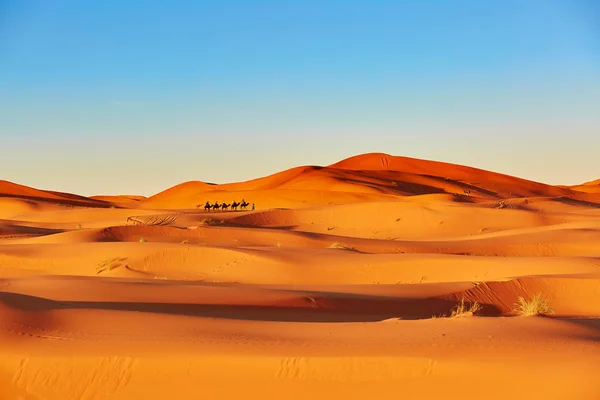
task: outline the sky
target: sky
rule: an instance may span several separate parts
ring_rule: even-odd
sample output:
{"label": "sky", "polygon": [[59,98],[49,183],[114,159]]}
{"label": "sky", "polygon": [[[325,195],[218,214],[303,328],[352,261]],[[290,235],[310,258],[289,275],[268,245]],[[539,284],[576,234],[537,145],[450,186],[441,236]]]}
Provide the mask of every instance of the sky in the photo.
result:
{"label": "sky", "polygon": [[89,195],[104,194],[153,194],[187,180],[223,183],[252,179],[300,165],[327,165],[357,154],[376,152],[456,163],[491,170],[551,184],[575,184],[600,178],[600,2],[593,0],[507,0],[503,1],[423,0],[403,1],[301,0],[244,1],[0,0],[0,178],[38,188]]}

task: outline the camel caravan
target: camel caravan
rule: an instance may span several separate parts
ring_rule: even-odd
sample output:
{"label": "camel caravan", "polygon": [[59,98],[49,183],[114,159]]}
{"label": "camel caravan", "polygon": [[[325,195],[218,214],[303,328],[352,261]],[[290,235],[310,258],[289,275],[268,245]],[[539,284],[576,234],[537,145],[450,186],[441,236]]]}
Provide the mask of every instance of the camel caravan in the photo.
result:
{"label": "camel caravan", "polygon": [[[225,211],[230,209],[236,211],[238,207],[242,210],[247,210],[247,208],[250,204],[243,199],[240,203],[233,201],[230,203],[222,202],[220,205],[218,201],[211,205],[209,201],[207,201],[204,206],[204,210],[209,212],[212,210],[218,211],[219,210]],[[252,210],[254,210],[254,205],[252,202]],[[200,208],[201,206],[200,204],[195,207]]]}

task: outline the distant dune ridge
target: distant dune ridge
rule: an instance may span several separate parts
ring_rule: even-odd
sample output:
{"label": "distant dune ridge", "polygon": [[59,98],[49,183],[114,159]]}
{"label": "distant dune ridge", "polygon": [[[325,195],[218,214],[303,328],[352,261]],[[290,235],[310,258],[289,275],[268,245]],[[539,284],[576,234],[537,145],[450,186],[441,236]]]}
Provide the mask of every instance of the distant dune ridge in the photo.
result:
{"label": "distant dune ridge", "polygon": [[[42,399],[287,398],[461,399],[476,391],[488,399],[598,399],[600,385],[596,377],[600,352],[600,180],[572,186],[554,186],[466,166],[374,153],[351,157],[328,166],[302,166],[245,182],[214,184],[197,181],[185,182],[148,197],[133,195],[84,196],[36,189],[0,180],[0,399]],[[242,201],[256,204],[256,209],[204,211],[204,203]]]}
{"label": "distant dune ridge", "polygon": [[103,205],[107,203],[160,203],[168,200],[175,202],[187,200],[197,195],[207,193],[219,200],[218,195],[233,192],[279,190],[296,190],[329,191],[403,196],[446,193],[463,195],[465,190],[470,190],[470,196],[491,199],[499,199],[521,197],[534,197],[575,196],[580,193],[593,193],[596,186],[600,186],[600,179],[579,185],[569,186],[554,186],[475,168],[455,164],[390,155],[382,153],[369,153],[351,157],[325,167],[313,166],[304,166],[292,168],[272,175],[243,182],[220,184],[212,184],[199,181],[186,182],[167,189],[147,198],[135,195],[103,195],[87,197],[63,193],[35,189],[5,181],[0,181],[0,196],[57,200],[89,201],[95,205]]}
{"label": "distant dune ridge", "polygon": [[[545,197],[578,196],[589,191],[578,190],[579,186],[569,188],[548,185],[511,176],[459,165],[404,157],[396,157],[381,153],[371,153],[348,158],[326,167],[310,166],[297,167],[265,177],[244,182],[215,185],[197,181],[182,183],[141,201],[141,206],[170,206],[181,207],[190,206],[194,199],[205,198],[210,201],[230,201],[224,197],[229,193],[236,195],[251,191],[262,191],[266,194],[258,199],[269,201],[268,206],[275,206],[274,202],[277,197],[281,196],[284,207],[294,203],[282,191],[296,190],[311,191],[317,193],[327,192],[330,197],[336,199],[335,193],[344,192],[355,193],[354,199],[375,198],[383,199],[398,196],[407,196],[448,193],[461,195],[468,191],[471,197],[486,199],[502,199],[522,197]],[[302,199],[297,199],[295,206],[300,205]],[[270,201],[267,196],[271,196],[274,200]]]}

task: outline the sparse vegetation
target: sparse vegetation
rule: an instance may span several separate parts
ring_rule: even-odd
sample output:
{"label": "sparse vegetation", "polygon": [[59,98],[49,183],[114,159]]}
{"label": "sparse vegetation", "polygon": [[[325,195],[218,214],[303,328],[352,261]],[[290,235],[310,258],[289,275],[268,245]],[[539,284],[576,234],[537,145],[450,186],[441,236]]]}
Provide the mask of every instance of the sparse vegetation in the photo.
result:
{"label": "sparse vegetation", "polygon": [[108,270],[109,271],[117,268],[121,266],[122,264],[126,259],[127,258],[121,257],[116,257],[111,259],[107,259],[103,261],[96,266],[96,273],[99,274],[103,272]]}
{"label": "sparse vegetation", "polygon": [[77,224],[76,227],[76,229],[81,229],[82,228],[81,224]]}
{"label": "sparse vegetation", "polygon": [[550,315],[554,314],[555,310],[550,307],[548,301],[539,293],[532,297],[530,301],[527,301],[524,297],[519,297],[514,310],[518,315],[523,316]]}
{"label": "sparse vegetation", "polygon": [[[457,318],[471,316],[475,315],[480,312],[484,308],[476,301],[471,303],[469,302],[466,303],[464,297],[463,297],[459,303],[451,309],[450,318]],[[436,315],[435,314],[430,318],[434,319],[441,318],[448,318],[447,314]]]}
{"label": "sparse vegetation", "polygon": [[462,317],[475,315],[482,310],[482,306],[476,301],[472,303],[465,303],[464,296],[459,303],[451,310],[450,318]]}
{"label": "sparse vegetation", "polygon": [[189,244],[189,240],[187,239],[186,239],[182,241],[181,244]]}
{"label": "sparse vegetation", "polygon": [[354,251],[357,250],[353,247],[347,246],[342,244],[338,242],[333,242],[328,248],[335,249],[352,250]]}
{"label": "sparse vegetation", "polygon": [[146,242],[146,239],[142,237],[140,237],[139,242],[141,242],[139,243]]}
{"label": "sparse vegetation", "polygon": [[217,221],[209,217],[207,218],[202,219],[201,223],[204,225],[214,226],[220,223],[223,223],[223,221]]}

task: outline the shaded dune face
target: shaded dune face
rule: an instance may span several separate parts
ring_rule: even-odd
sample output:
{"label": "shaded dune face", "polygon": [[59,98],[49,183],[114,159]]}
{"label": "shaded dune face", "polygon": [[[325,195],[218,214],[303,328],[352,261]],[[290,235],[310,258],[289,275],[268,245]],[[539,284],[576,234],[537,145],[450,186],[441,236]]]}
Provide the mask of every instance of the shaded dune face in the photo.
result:
{"label": "shaded dune face", "polygon": [[[459,399],[468,391],[485,391],[487,398],[597,399],[600,392],[596,377],[600,354],[600,198],[597,181],[575,186],[554,186],[460,165],[373,153],[352,157],[328,166],[303,166],[245,182],[214,184],[196,181],[182,183],[149,197],[129,195],[87,197],[32,188],[1,180],[0,186],[0,398],[19,399],[243,398],[258,392],[262,398],[382,398]],[[544,317],[519,317],[518,304],[532,301],[537,294],[547,303]],[[204,210],[205,202],[239,202],[243,199],[257,208]]]}

